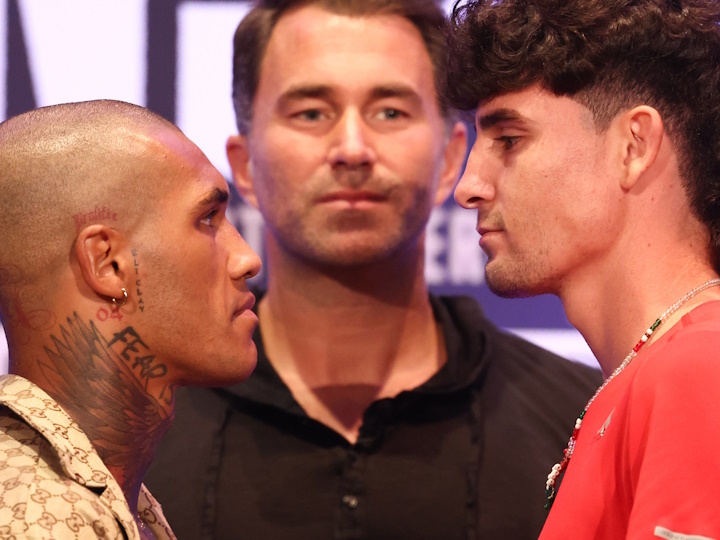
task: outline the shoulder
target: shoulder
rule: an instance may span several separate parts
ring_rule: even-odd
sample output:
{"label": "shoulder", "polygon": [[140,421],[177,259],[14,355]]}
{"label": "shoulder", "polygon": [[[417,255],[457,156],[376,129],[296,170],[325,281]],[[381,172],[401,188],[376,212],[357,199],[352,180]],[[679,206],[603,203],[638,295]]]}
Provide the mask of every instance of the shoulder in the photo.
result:
{"label": "shoulder", "polygon": [[641,395],[652,395],[655,401],[682,395],[692,401],[702,399],[703,394],[708,394],[708,400],[715,394],[720,386],[720,318],[712,319],[699,318],[692,312],[677,324],[681,325],[653,346],[649,347],[645,352],[644,358],[638,357],[640,365],[634,382],[635,392]]}
{"label": "shoulder", "polygon": [[709,319],[694,310],[654,344],[641,351],[633,362],[637,362],[632,378],[628,378],[628,388],[623,407],[626,411],[625,450],[630,457],[628,465],[635,480],[633,512],[629,534],[656,523],[658,515],[662,515],[666,525],[676,530],[717,531],[720,524],[717,511],[712,502],[717,500],[720,483],[720,468],[717,464],[717,450],[720,443],[720,418],[715,414],[718,389],[720,385],[720,326],[717,319]]}
{"label": "shoulder", "polygon": [[[703,312],[694,310],[654,344],[641,351],[633,361],[636,365],[628,386],[626,400],[631,431],[638,434],[653,433],[651,440],[662,440],[662,447],[669,448],[687,439],[706,440],[720,431],[720,420],[715,413],[718,388],[720,388],[720,325],[718,321],[699,317]],[[661,438],[663,433],[673,435],[668,439]]]}
{"label": "shoulder", "polygon": [[[15,424],[10,424],[10,431],[4,431],[0,437],[0,479],[3,489],[0,499],[0,536],[22,535],[32,537],[75,538],[89,531],[93,537],[124,538],[114,516],[107,506],[103,505],[96,494],[66,477],[62,473],[53,449],[28,426],[21,421],[13,420]],[[2,416],[0,424],[4,428],[8,427],[7,416]]]}

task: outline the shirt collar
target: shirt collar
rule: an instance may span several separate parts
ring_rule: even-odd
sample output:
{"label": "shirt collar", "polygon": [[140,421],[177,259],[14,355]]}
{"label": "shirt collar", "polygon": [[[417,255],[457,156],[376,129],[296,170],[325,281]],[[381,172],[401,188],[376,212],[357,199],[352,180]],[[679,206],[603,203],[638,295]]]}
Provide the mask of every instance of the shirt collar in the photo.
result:
{"label": "shirt collar", "polygon": [[[484,371],[490,351],[488,346],[487,333],[495,329],[485,318],[479,305],[472,299],[465,297],[438,297],[430,294],[430,300],[434,315],[443,331],[447,354],[447,361],[437,373],[423,384],[410,392],[421,394],[447,394],[463,390],[475,383]],[[218,389],[218,392],[229,394],[258,403],[277,407],[288,412],[305,416],[304,412],[267,358],[261,333],[258,327],[253,338],[257,349],[258,359],[256,368],[249,379],[231,387]],[[265,291],[253,291],[257,298],[255,311]]]}
{"label": "shirt collar", "polygon": [[[39,387],[21,376],[11,375],[0,376],[0,404],[6,406],[44,437],[55,450],[64,473],[72,480],[91,489],[99,494],[100,500],[109,508],[124,527],[131,540],[140,538],[135,522],[120,486],[105,465],[87,436],[58,403]],[[157,504],[143,484],[138,502],[138,509],[144,520],[158,536],[159,529],[167,533],[164,538],[174,538]]]}

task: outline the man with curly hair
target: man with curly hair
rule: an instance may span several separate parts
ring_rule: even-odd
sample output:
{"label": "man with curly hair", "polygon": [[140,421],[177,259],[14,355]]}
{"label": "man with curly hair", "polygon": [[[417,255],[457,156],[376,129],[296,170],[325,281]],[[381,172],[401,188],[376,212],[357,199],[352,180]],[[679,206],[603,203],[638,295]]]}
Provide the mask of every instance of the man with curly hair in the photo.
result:
{"label": "man with curly hair", "polygon": [[499,295],[510,297],[550,293],[560,296],[570,321],[582,332],[602,366],[606,380],[578,418],[567,449],[547,476],[546,489],[551,512],[540,538],[720,538],[720,463],[718,459],[720,420],[714,410],[720,379],[720,114],[720,3],[715,0],[478,0],[456,6],[449,35],[451,51],[446,93],[452,105],[475,112],[477,138],[455,196],[460,205],[477,210],[481,246],[487,254],[487,283]]}

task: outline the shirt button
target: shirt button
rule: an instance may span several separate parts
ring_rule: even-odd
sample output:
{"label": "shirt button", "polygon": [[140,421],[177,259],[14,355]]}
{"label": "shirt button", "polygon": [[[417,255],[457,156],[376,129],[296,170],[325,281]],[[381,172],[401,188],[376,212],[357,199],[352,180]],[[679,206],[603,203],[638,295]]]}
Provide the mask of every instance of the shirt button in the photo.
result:
{"label": "shirt button", "polygon": [[352,495],[345,495],[342,499],[343,504],[345,504],[348,508],[353,509],[355,509],[358,505],[358,499],[356,496]]}

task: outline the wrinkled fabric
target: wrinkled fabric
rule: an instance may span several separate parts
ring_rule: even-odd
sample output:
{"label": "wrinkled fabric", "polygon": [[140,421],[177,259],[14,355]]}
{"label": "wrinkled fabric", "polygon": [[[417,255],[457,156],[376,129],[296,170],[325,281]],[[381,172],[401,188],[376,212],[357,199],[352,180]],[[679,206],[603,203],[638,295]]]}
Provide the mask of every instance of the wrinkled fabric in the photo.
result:
{"label": "wrinkled fabric", "polygon": [[[17,538],[44,538],[56,540],[101,538],[139,540],[140,534],[120,487],[99,456],[83,431],[55,401],[41,389],[24,378],[14,375],[0,376],[0,517],[0,540]],[[161,508],[146,488],[142,486],[138,503],[138,510],[144,522],[158,539],[175,539],[163,515]]]}

